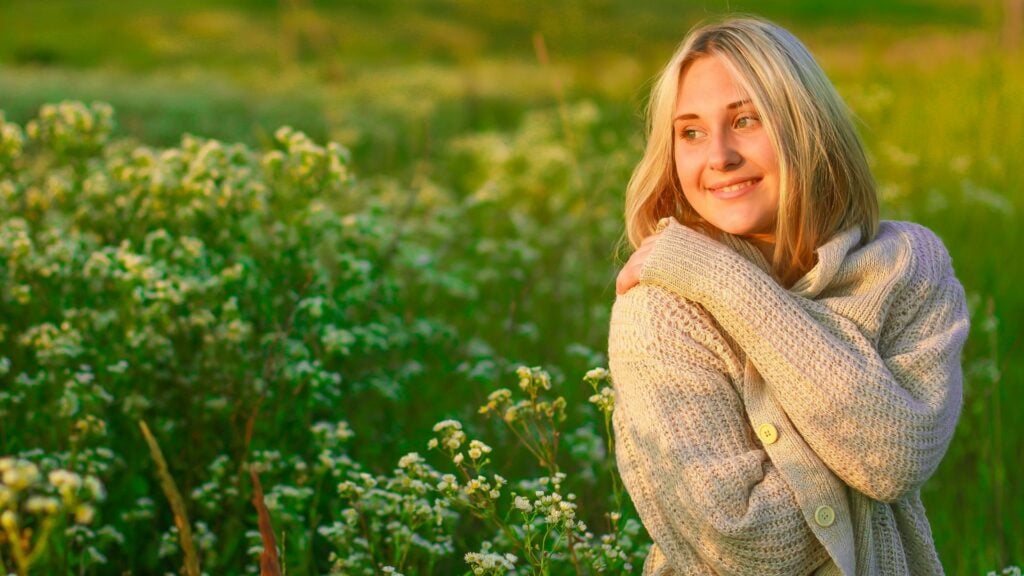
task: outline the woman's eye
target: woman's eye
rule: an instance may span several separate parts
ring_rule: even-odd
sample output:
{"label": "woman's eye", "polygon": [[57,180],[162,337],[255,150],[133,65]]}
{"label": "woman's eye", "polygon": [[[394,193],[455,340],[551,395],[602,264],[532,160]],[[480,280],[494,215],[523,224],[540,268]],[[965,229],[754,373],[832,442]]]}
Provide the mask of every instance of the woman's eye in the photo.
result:
{"label": "woman's eye", "polygon": [[759,123],[759,118],[755,116],[751,115],[746,115],[738,118],[735,122],[735,128],[749,128],[755,126]]}
{"label": "woman's eye", "polygon": [[679,137],[680,139],[689,141],[697,139],[703,135],[703,132],[699,130],[691,128],[679,130]]}

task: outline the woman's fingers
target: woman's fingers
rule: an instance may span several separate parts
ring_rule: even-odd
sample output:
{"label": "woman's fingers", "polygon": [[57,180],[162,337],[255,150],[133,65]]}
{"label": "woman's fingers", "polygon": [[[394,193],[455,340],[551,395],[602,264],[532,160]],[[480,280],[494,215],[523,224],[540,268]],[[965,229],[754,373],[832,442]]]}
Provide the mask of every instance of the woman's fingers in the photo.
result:
{"label": "woman's fingers", "polygon": [[636,278],[630,275],[630,270],[627,264],[620,272],[616,280],[616,294],[621,295],[627,292],[631,287],[637,283]]}
{"label": "woman's fingers", "polygon": [[634,272],[633,267],[634,258],[638,252],[634,252],[634,253],[617,275],[616,284],[616,291],[617,295],[622,295],[630,288],[637,283],[636,273]]}
{"label": "woman's fingers", "polygon": [[637,250],[632,254],[624,267],[619,273],[616,280],[616,291],[617,295],[621,295],[625,293],[639,282],[639,274],[660,233],[650,235],[643,240]]}

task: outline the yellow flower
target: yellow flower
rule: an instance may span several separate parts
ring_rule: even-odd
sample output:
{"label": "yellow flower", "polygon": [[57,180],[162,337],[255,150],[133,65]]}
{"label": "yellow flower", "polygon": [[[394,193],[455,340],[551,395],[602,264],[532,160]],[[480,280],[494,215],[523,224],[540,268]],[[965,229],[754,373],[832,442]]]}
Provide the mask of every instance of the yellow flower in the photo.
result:
{"label": "yellow flower", "polygon": [[74,515],[75,522],[79,524],[87,524],[91,523],[94,517],[95,513],[94,509],[89,505],[82,505],[77,508]]}
{"label": "yellow flower", "polygon": [[17,514],[11,510],[7,510],[0,514],[0,525],[8,531],[17,530],[18,520]]}

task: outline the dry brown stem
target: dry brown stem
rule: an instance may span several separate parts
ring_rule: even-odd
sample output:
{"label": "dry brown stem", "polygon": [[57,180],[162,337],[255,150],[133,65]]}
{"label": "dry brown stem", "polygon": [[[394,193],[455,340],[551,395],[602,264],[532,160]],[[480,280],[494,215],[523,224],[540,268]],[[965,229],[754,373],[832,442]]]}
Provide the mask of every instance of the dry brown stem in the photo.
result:
{"label": "dry brown stem", "polygon": [[184,502],[170,473],[160,448],[157,442],[144,421],[140,420],[139,425],[143,435],[148,445],[153,459],[157,467],[157,473],[162,488],[170,504],[174,517],[175,524],[179,531],[179,538],[184,556],[184,566],[187,576],[201,576],[200,567],[197,555],[195,551],[191,530]]}
{"label": "dry brown stem", "polygon": [[269,513],[265,504],[262,488],[256,471],[251,468],[249,471],[253,486],[252,502],[258,513],[258,524],[263,546],[263,550],[260,556],[260,576],[281,576],[280,563],[277,551],[276,542]]}

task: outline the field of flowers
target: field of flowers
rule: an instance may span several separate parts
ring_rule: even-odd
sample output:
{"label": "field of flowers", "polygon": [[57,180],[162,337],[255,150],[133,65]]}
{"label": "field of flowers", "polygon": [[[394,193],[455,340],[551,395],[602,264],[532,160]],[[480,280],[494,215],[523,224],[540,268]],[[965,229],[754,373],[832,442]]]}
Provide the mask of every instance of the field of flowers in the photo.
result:
{"label": "field of flowers", "polygon": [[[287,574],[638,574],[649,543],[615,472],[609,418],[614,406],[603,352],[621,247],[623,190],[640,148],[642,86],[702,9],[689,7],[672,20],[658,16],[668,3],[629,13],[617,2],[571,3],[525,12],[435,0],[416,7],[385,3],[253,2],[190,3],[143,9],[102,1],[88,11],[64,2],[16,2],[0,12],[0,566],[13,574],[268,574],[276,564]],[[947,572],[977,575],[1024,561],[1024,503],[1020,398],[1024,374],[1019,345],[1024,313],[1021,212],[1024,208],[1024,113],[1016,102],[1024,89],[1022,50],[1001,44],[994,11],[957,0],[867,2],[845,14],[768,1],[763,9],[807,40],[861,121],[882,196],[884,217],[921,221],[944,238],[970,300],[973,330],[965,354],[965,410],[947,458],[922,493]],[[39,21],[51,32],[25,35]]]}
{"label": "field of flowers", "polygon": [[[108,565],[144,573],[183,562],[217,575],[258,568],[262,546],[250,494],[259,475],[283,562],[292,573],[376,574],[387,566],[408,574],[454,573],[463,562],[497,575],[518,564],[531,573],[629,572],[647,550],[636,519],[620,511],[627,506],[609,457],[612,401],[605,371],[574,368],[601,362],[600,353],[573,345],[572,375],[523,366],[501,349],[531,349],[556,327],[532,323],[531,301],[551,302],[564,290],[582,307],[586,265],[603,257],[584,243],[560,254],[554,242],[584,228],[583,199],[565,195],[553,206],[527,206],[529,190],[492,190],[490,195],[411,202],[408,193],[353,179],[346,148],[318,145],[301,133],[282,127],[267,151],[185,135],[180,146],[162,149],[109,140],[115,112],[106,104],[64,103],[46,106],[25,127],[3,121],[0,148],[3,276],[2,436],[2,489],[4,559],[12,570],[72,573]],[[527,137],[505,162],[555,180],[569,176],[571,167],[557,150],[535,167],[525,158],[539,143]],[[499,347],[473,335],[479,324],[506,322],[507,339],[526,343]],[[457,160],[467,166],[490,164],[491,145],[467,142]],[[563,269],[579,278],[577,286],[522,273],[539,262],[547,269]],[[149,456],[142,424],[162,446],[169,472]],[[441,302],[464,306],[473,318],[447,318],[434,308]],[[556,233],[540,224],[555,214],[571,214]],[[440,264],[449,242],[459,243],[457,263]],[[575,398],[591,396],[593,406],[567,405],[564,388]],[[582,126],[588,119],[586,107],[572,111]],[[498,222],[505,212],[519,212],[519,220]],[[442,421],[418,429],[432,414]],[[608,312],[580,309],[589,318]],[[406,212],[430,209],[413,220]]]}

